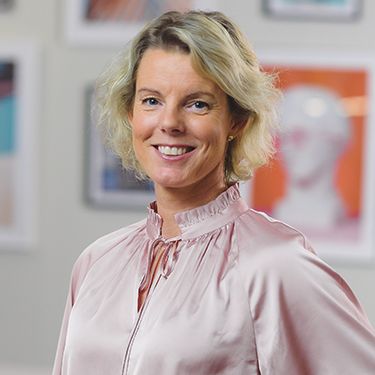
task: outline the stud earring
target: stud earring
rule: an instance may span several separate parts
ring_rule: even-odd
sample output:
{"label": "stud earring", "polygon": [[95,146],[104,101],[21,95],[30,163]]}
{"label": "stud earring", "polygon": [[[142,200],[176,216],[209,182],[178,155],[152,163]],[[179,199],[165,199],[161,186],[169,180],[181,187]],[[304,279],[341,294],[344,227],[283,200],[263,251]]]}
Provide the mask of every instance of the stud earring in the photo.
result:
{"label": "stud earring", "polygon": [[234,138],[232,135],[229,135],[227,138],[228,142],[232,141]]}

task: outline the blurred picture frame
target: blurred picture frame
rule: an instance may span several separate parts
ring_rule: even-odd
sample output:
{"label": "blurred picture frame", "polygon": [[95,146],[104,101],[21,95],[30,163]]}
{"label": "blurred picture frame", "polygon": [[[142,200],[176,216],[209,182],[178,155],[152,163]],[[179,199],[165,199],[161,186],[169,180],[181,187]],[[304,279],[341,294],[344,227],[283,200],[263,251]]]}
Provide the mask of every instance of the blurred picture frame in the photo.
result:
{"label": "blurred picture frame", "polygon": [[85,198],[87,203],[92,207],[97,208],[115,210],[146,210],[147,205],[156,200],[153,186],[151,182],[147,181],[140,181],[133,171],[124,170],[120,158],[116,156],[103,146],[97,129],[91,115],[94,92],[94,88],[90,85],[86,91],[86,113],[87,117],[86,122],[85,138],[86,142],[86,163]]}
{"label": "blurred picture frame", "polygon": [[15,4],[15,0],[0,0],[0,12],[5,12],[10,10],[14,8]]}
{"label": "blurred picture frame", "polygon": [[[306,235],[319,255],[328,262],[345,263],[351,262],[366,263],[374,258],[375,168],[375,121],[374,114],[369,109],[375,105],[375,60],[372,54],[338,51],[278,49],[257,50],[262,68],[279,74],[278,86],[284,91],[284,103],[281,109],[281,129],[277,139],[278,152],[271,165],[257,170],[252,181],[241,186],[250,206],[299,229]],[[315,154],[307,153],[315,147]]]}
{"label": "blurred picture frame", "polygon": [[149,20],[167,11],[171,10],[204,9],[214,9],[216,0],[162,0],[158,1],[150,0],[65,0],[65,24],[64,37],[69,44],[81,45],[122,46],[129,42],[141,29]]}
{"label": "blurred picture frame", "polygon": [[266,15],[271,17],[280,18],[299,19],[322,20],[351,21],[357,19],[361,13],[362,7],[362,0],[263,0],[263,9]]}
{"label": "blurred picture frame", "polygon": [[17,43],[5,44],[0,42],[0,251],[27,251],[35,247],[37,243],[38,215],[37,172],[37,162],[38,138],[37,133],[40,73],[39,66],[39,47],[33,44]]}

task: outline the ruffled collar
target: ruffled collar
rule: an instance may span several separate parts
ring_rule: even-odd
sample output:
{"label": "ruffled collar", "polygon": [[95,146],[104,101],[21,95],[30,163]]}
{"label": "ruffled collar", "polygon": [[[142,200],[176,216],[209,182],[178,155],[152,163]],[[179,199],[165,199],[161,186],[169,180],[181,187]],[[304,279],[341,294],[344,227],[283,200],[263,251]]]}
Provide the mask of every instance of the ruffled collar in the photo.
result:
{"label": "ruffled collar", "polygon": [[[239,217],[249,208],[240,194],[238,183],[228,188],[214,200],[205,205],[186,211],[176,214],[175,218],[181,232],[181,236],[169,240],[184,239],[190,239],[213,231],[225,225]],[[155,212],[156,201],[148,206],[147,231],[149,237],[153,240],[160,237],[162,222],[161,216]]]}

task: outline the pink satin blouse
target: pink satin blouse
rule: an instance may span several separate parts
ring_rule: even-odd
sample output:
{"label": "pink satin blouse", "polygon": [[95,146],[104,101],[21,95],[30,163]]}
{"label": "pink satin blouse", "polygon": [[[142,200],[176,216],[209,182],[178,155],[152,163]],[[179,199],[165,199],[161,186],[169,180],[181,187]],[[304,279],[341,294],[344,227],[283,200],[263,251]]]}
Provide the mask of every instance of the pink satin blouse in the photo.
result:
{"label": "pink satin blouse", "polygon": [[[304,236],[296,230],[283,223],[248,208],[236,184],[207,205],[175,215],[181,231],[180,237],[168,240],[160,237],[161,219],[150,206],[147,219],[101,238],[86,249],[75,264],[54,367],[53,375],[209,375],[214,374],[245,375],[371,375],[375,374],[375,334],[355,296],[339,275],[317,257]],[[138,290],[148,277],[151,252],[161,240],[167,247],[159,269],[143,305],[138,312]]]}

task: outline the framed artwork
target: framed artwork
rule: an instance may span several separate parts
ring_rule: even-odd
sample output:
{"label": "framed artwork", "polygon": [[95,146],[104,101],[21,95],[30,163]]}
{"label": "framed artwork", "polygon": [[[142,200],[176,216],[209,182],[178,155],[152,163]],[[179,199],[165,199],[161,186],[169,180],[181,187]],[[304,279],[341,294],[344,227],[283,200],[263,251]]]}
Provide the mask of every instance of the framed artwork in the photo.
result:
{"label": "framed artwork", "polygon": [[352,20],[358,17],[361,10],[362,0],[263,0],[263,8],[266,14],[273,17],[284,18],[308,19],[327,20]]}
{"label": "framed artwork", "polygon": [[0,12],[7,11],[14,7],[15,0],[0,0]]}
{"label": "framed artwork", "polygon": [[104,147],[101,141],[95,125],[92,120],[91,112],[94,90],[91,86],[87,91],[87,131],[85,132],[87,149],[86,165],[87,177],[86,175],[85,194],[87,202],[91,205],[98,208],[117,209],[136,209],[145,210],[148,204],[156,200],[152,183],[147,181],[141,181],[136,177],[135,173],[124,169],[120,159]]}
{"label": "framed artwork", "polygon": [[157,0],[65,0],[66,15],[65,30],[65,35],[68,42],[75,44],[110,45],[117,45],[123,46],[135,36],[148,21],[158,16],[167,11],[174,10],[182,11],[193,8],[206,9],[213,9],[216,0]]}
{"label": "framed artwork", "polygon": [[326,260],[343,261],[367,261],[373,257],[374,248],[375,176],[375,121],[373,113],[368,109],[374,106],[375,56],[324,51],[279,49],[281,50],[259,50],[258,53],[263,69],[275,72],[279,77],[278,83],[284,94],[280,117],[281,129],[277,136],[278,153],[270,166],[255,171],[255,175],[245,194],[251,207],[299,229],[309,238],[319,255]]}
{"label": "framed artwork", "polygon": [[17,250],[26,250],[31,248],[36,244],[37,232],[36,156],[37,142],[37,133],[36,124],[37,118],[39,74],[37,58],[38,54],[36,46],[12,43],[8,45],[0,43],[0,247],[0,251]]}

